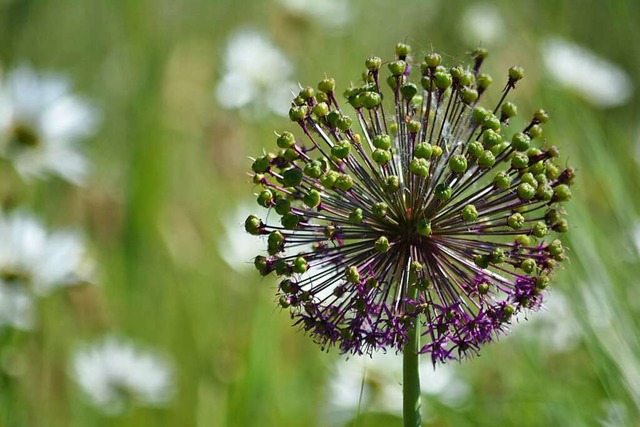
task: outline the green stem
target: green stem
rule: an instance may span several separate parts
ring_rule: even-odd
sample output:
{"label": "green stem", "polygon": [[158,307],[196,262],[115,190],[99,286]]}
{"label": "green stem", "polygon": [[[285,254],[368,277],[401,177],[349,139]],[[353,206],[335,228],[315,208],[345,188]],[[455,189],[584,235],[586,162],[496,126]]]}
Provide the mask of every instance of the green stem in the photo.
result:
{"label": "green stem", "polygon": [[[407,332],[408,339],[404,346],[403,353],[403,423],[404,427],[417,427],[421,426],[421,416],[420,412],[421,406],[420,396],[421,396],[419,372],[419,331],[417,319],[413,318]],[[415,284],[413,283],[409,285],[409,299],[415,300],[417,295],[417,290]]]}

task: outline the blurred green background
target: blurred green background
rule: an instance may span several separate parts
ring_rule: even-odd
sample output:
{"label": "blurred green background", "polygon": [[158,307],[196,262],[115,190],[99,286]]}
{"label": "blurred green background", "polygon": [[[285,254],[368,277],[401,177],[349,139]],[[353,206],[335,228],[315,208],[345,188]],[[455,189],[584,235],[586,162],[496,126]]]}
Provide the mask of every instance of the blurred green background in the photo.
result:
{"label": "blurred green background", "polygon": [[[572,229],[567,238],[571,259],[558,275],[554,289],[565,301],[517,328],[515,335],[483,349],[481,356],[455,366],[456,374],[469,389],[463,401],[450,405],[436,394],[425,395],[425,426],[640,426],[640,417],[640,164],[638,87],[640,82],[640,1],[499,1],[483,4],[499,22],[484,33],[466,12],[477,3],[458,0],[350,1],[350,20],[338,27],[300,13],[293,13],[277,2],[244,0],[128,1],[0,0],[0,65],[6,70],[25,62],[39,70],[53,70],[72,77],[76,91],[96,104],[103,118],[98,134],[83,145],[94,166],[86,188],[74,188],[57,179],[32,186],[0,183],[1,198],[36,212],[51,225],[83,229],[97,264],[99,284],[56,294],[43,302],[41,328],[30,337],[21,354],[24,365],[12,390],[0,390],[7,402],[0,417],[1,426],[337,426],[326,414],[337,353],[324,353],[291,325],[287,314],[274,308],[274,278],[262,278],[246,264],[252,255],[236,255],[230,242],[243,240],[240,209],[254,202],[247,158],[273,146],[273,130],[293,130],[286,119],[269,113],[256,117],[219,107],[214,92],[223,72],[225,44],[234,30],[255,28],[273,41],[294,66],[293,80],[312,85],[327,74],[336,78],[339,89],[358,79],[366,57],[375,54],[389,60],[397,41],[412,43],[417,56],[433,48],[447,54],[448,64],[465,59],[464,53],[481,44],[491,50],[485,66],[496,82],[491,90],[494,99],[509,65],[523,65],[528,75],[511,98],[525,117],[543,106],[552,118],[544,133],[579,172],[569,213]],[[120,417],[107,417],[89,405],[68,375],[68,357],[77,341],[99,336],[113,330],[161,350],[175,361],[177,395],[166,408],[135,408]],[[635,92],[619,106],[604,108],[551,80],[543,65],[544,46],[549,37],[559,37],[576,43],[618,65],[630,76]],[[353,426],[399,425],[399,418],[364,407],[352,410]],[[548,343],[562,327],[571,333],[559,348]]]}

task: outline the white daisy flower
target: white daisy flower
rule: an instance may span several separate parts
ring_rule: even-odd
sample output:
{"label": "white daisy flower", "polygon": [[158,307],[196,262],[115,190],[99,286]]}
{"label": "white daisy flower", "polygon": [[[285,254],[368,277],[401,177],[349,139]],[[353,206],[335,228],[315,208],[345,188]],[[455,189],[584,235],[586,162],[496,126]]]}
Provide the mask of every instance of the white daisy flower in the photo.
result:
{"label": "white daisy flower", "polygon": [[27,179],[43,177],[50,174],[57,175],[74,184],[81,184],[88,171],[88,160],[78,151],[76,146],[78,141],[94,133],[98,120],[96,112],[88,103],[71,93],[69,80],[54,74],[37,74],[28,67],[22,66],[10,72],[0,84],[0,155],[10,160],[18,172]]}
{"label": "white daisy flower", "polygon": [[574,91],[591,103],[600,107],[612,107],[626,103],[630,99],[633,89],[632,81],[624,70],[611,62],[576,44],[560,38],[550,38],[542,46],[542,57],[549,76],[566,88]]}
{"label": "white daisy flower", "polygon": [[146,406],[163,406],[172,398],[173,384],[173,371],[168,361],[163,357],[155,353],[139,349],[132,344],[113,337],[108,337],[94,344],[78,350],[75,354],[72,361],[72,373],[79,386],[95,405],[108,414],[116,415],[124,411],[130,403]]}
{"label": "white daisy flower", "polygon": [[7,215],[0,213],[0,285],[23,288],[36,295],[47,295],[56,288],[78,284],[88,280],[87,274],[84,270],[86,265],[85,250],[80,238],[76,233],[69,231],[48,232],[37,219],[25,213],[15,213]]}
{"label": "white daisy flower", "polygon": [[298,86],[290,80],[293,69],[292,65],[282,52],[269,40],[263,35],[255,31],[244,30],[235,33],[230,37],[225,50],[223,76],[215,92],[218,103],[225,109],[239,109],[251,104],[255,115],[263,114],[267,110],[282,116],[287,115],[293,91],[297,90]]}
{"label": "white daisy flower", "polygon": [[293,15],[299,16],[311,20],[316,20],[325,26],[334,28],[341,27],[348,23],[351,17],[350,4],[348,0],[325,0],[321,1],[313,0],[279,0],[279,2],[287,11]]}
{"label": "white daisy flower", "polygon": [[[346,360],[340,359],[336,362],[335,371],[328,385],[328,400],[325,410],[331,425],[341,425],[350,420],[358,413],[373,411],[393,414],[401,416],[403,403],[402,388],[402,354],[377,352],[371,357],[353,357]],[[455,365],[441,365],[434,369],[429,360],[422,359],[420,367],[422,393],[437,399],[444,404],[452,406],[458,405],[466,399],[470,390],[468,384],[457,375]]]}

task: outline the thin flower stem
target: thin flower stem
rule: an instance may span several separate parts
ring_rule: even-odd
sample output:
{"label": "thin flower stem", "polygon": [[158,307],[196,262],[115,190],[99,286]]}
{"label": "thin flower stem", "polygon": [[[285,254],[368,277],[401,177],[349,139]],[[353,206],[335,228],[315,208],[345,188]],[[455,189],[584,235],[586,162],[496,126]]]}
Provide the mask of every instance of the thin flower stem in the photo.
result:
{"label": "thin flower stem", "polygon": [[[419,427],[421,424],[420,378],[419,377],[419,328],[415,318],[412,318],[409,326],[407,330],[407,340],[404,345],[403,354],[403,423],[404,427]],[[418,296],[418,290],[415,282],[409,284],[408,297],[412,300],[416,300]]]}

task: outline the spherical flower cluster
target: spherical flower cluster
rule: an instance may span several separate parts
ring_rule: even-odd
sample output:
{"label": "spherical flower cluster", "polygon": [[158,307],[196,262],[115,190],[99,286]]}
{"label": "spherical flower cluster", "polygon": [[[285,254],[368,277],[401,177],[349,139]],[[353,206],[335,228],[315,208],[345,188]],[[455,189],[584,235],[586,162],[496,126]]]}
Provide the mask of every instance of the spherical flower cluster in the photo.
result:
{"label": "spherical flower cluster", "polygon": [[255,266],[263,276],[274,272],[280,279],[277,292],[280,306],[290,310],[295,322],[325,348],[336,346],[343,352],[359,354],[387,348],[403,349],[409,327],[418,320],[423,333],[422,353],[430,354],[433,363],[469,356],[506,330],[515,313],[538,309],[555,267],[566,258],[562,242],[553,236],[569,228],[561,205],[570,199],[575,170],[558,166],[558,149],[541,139],[543,124],[549,119],[546,111],[537,110],[521,129],[510,129],[510,122],[517,113],[517,106],[505,99],[524,75],[522,67],[510,67],[501,98],[493,109],[478,105],[493,79],[479,70],[488,52],[482,48],[472,52],[473,64],[445,68],[438,53],[428,53],[419,64],[410,58],[410,46],[401,43],[396,46],[396,59],[385,64],[378,56],[367,59],[362,84],[348,88],[340,100],[333,79],[325,78],[314,88],[304,87],[293,101],[289,116],[302,129],[299,138],[287,130],[277,136],[278,152],[256,157],[251,168],[259,205],[270,209],[270,224],[251,214],[245,221],[246,232],[266,238],[268,255],[255,257]]}

